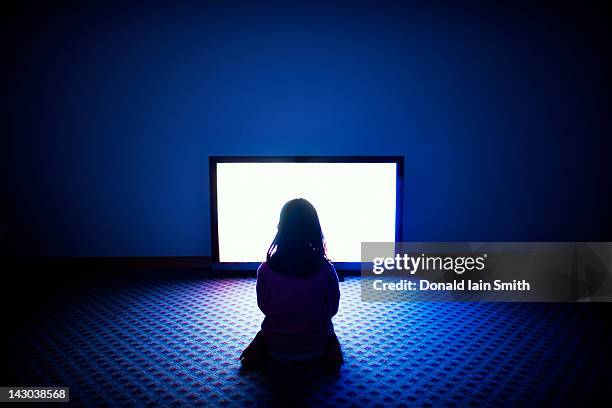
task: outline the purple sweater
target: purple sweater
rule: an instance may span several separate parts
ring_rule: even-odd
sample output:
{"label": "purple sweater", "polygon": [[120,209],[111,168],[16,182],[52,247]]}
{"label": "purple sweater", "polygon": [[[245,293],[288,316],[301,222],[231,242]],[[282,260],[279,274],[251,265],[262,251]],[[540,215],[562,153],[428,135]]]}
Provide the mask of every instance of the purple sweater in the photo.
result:
{"label": "purple sweater", "polygon": [[338,311],[340,295],[337,275],[334,266],[327,262],[320,270],[311,276],[305,277],[293,277],[280,274],[272,270],[265,261],[259,267],[257,273],[257,301],[259,307],[265,316],[261,326],[266,341],[272,353],[283,354],[298,354],[321,353],[325,350],[329,334],[334,332],[331,319]]}

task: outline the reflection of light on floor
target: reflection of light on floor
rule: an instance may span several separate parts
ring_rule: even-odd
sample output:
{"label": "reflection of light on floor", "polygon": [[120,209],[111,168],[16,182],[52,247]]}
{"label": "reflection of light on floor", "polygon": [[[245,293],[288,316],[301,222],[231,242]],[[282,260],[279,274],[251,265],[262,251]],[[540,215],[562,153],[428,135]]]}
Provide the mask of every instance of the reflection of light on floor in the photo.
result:
{"label": "reflection of light on floor", "polygon": [[347,358],[342,377],[335,381],[326,377],[313,365],[288,365],[269,361],[256,373],[239,373],[237,356],[258,329],[263,317],[256,305],[254,279],[232,279],[126,284],[96,289],[65,299],[62,304],[50,309],[27,335],[28,340],[12,364],[23,384],[65,384],[71,387],[71,400],[83,403],[91,401],[105,405],[127,404],[132,405],[188,403],[223,404],[239,406],[291,399],[317,406],[327,402],[337,405],[387,405],[401,401],[409,405],[439,405],[446,402],[461,405],[521,406],[543,401],[560,402],[585,392],[594,375],[601,371],[607,346],[600,324],[589,317],[587,309],[565,304],[461,303],[361,303],[359,278],[348,278],[341,286],[342,297],[339,313],[333,322]]}

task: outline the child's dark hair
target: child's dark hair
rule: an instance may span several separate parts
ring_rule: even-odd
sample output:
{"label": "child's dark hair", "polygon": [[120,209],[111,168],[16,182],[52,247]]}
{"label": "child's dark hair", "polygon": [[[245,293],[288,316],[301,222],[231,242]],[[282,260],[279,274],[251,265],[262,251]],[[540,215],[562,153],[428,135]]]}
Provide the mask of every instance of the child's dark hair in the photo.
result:
{"label": "child's dark hair", "polygon": [[323,236],[317,212],[313,205],[305,199],[299,198],[288,201],[282,208],[277,233],[268,250],[266,259],[269,266],[278,273],[302,277],[312,275],[321,268],[324,263],[329,262],[327,258]]}

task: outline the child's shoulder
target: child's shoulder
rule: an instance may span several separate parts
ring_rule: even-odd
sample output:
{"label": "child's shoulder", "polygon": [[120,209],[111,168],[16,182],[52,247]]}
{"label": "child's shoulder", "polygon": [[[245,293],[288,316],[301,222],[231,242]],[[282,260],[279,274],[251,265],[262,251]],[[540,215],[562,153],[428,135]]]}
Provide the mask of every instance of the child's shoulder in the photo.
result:
{"label": "child's shoulder", "polygon": [[267,261],[263,261],[259,266],[257,270],[257,274],[258,278],[261,274],[263,274],[267,273],[270,269],[269,265],[268,265]]}
{"label": "child's shoulder", "polygon": [[322,271],[327,275],[332,277],[338,280],[338,276],[335,268],[332,262],[328,260],[326,260],[323,265],[322,267]]}
{"label": "child's shoulder", "polygon": [[335,268],[332,262],[326,259],[323,264],[323,268],[325,268],[327,270],[334,271],[335,273]]}
{"label": "child's shoulder", "polygon": [[262,276],[271,277],[277,277],[279,274],[271,267],[267,261],[263,261],[260,265],[257,270],[257,278],[261,278]]}

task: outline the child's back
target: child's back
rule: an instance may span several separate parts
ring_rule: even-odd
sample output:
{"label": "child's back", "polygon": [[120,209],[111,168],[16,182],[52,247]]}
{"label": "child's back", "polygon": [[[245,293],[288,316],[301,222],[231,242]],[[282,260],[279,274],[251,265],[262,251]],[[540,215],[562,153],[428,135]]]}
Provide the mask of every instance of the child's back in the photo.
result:
{"label": "child's back", "polygon": [[279,273],[270,268],[266,261],[258,268],[257,279],[257,297],[258,305],[265,316],[262,326],[262,330],[271,354],[283,359],[310,359],[322,355],[326,348],[329,336],[334,334],[331,318],[337,313],[340,295],[337,274],[332,264],[327,262],[316,272],[308,276],[298,277]]}

